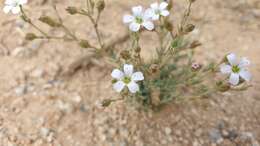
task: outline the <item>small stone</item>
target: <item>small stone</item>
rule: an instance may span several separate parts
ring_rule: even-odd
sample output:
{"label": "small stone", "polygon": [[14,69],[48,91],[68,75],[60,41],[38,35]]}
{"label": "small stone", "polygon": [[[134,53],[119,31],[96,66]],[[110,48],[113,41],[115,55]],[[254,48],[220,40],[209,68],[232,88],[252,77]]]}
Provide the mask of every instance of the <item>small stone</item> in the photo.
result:
{"label": "small stone", "polygon": [[111,137],[114,137],[117,132],[118,131],[114,128],[110,128],[109,131],[109,133]]}
{"label": "small stone", "polygon": [[80,103],[82,99],[80,95],[75,95],[77,96],[73,96],[71,99],[72,101],[76,103]]}
{"label": "small stone", "polygon": [[232,140],[236,139],[238,136],[238,135],[237,131],[233,130],[231,130],[227,133],[229,133],[228,136],[229,139]]}
{"label": "small stone", "polygon": [[31,76],[35,78],[39,78],[43,77],[44,73],[44,70],[42,68],[39,68],[35,69],[35,70],[31,72]]}
{"label": "small stone", "polygon": [[52,132],[50,132],[50,133],[47,138],[46,137],[47,142],[52,142],[54,137],[54,133]]}
{"label": "small stone", "polygon": [[50,130],[50,129],[43,127],[40,129],[40,133],[43,138],[47,138],[48,134],[49,136]]}
{"label": "small stone", "polygon": [[60,100],[58,100],[57,103],[58,108],[63,111],[67,113],[69,113],[73,112],[74,108],[73,107],[70,103],[66,103]]}
{"label": "small stone", "polygon": [[221,132],[223,137],[228,137],[229,136],[229,132],[226,130],[222,130]]}
{"label": "small stone", "polygon": [[222,136],[220,131],[216,129],[212,129],[209,133],[209,137],[212,142],[215,143],[221,143],[223,140]]}
{"label": "small stone", "polygon": [[123,138],[127,138],[129,136],[129,132],[128,129],[124,128],[121,128],[120,131],[120,136],[125,137]]}
{"label": "small stone", "polygon": [[242,132],[240,136],[241,140],[246,141],[244,140],[252,139],[253,138],[253,134],[249,132],[243,132],[243,134]]}
{"label": "small stone", "polygon": [[166,135],[170,135],[172,132],[171,128],[170,127],[166,127],[165,130]]}
{"label": "small stone", "polygon": [[17,57],[27,57],[31,56],[32,52],[31,49],[22,47],[18,47],[14,49],[11,53],[12,56]]}
{"label": "small stone", "polygon": [[28,89],[27,85],[21,85],[15,88],[15,92],[17,96],[21,96],[27,93],[27,89]]}

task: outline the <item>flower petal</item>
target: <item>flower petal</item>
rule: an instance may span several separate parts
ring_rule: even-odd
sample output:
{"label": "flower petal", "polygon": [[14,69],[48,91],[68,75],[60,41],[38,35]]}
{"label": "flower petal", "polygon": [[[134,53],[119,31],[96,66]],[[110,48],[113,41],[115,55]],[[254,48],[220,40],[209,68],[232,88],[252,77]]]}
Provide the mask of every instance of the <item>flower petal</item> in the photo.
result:
{"label": "flower petal", "polygon": [[249,71],[245,70],[241,70],[239,73],[239,74],[241,77],[242,78],[246,81],[250,81],[251,77],[251,73]]}
{"label": "flower petal", "polygon": [[153,2],[150,6],[151,8],[155,10],[159,8],[159,5],[156,1],[154,4]]}
{"label": "flower petal", "polygon": [[151,31],[152,30],[154,29],[154,24],[150,21],[144,21],[142,24],[146,29]]}
{"label": "flower petal", "polygon": [[167,8],[168,4],[169,3],[164,2],[160,3],[160,7],[159,5],[160,10],[163,10]]}
{"label": "flower petal", "polygon": [[124,65],[124,71],[125,75],[129,76],[130,78],[132,76],[133,72],[133,65],[125,64]]}
{"label": "flower petal", "polygon": [[161,15],[156,14],[152,16],[152,20],[159,20],[160,16]]}
{"label": "flower petal", "polygon": [[151,8],[147,8],[149,9],[145,10],[143,17],[144,20],[148,20],[153,17],[154,13],[154,12]]}
{"label": "flower petal", "polygon": [[116,92],[120,92],[124,89],[125,85],[125,83],[121,81],[117,81],[114,85],[113,83],[113,88]]}
{"label": "flower petal", "polygon": [[135,16],[129,15],[125,15],[123,18],[123,22],[125,23],[129,23],[133,22],[135,18],[133,17]]}
{"label": "flower petal", "polygon": [[133,75],[131,76],[131,80],[135,81],[139,81],[144,80],[144,77],[142,72],[137,72],[133,73]]}
{"label": "flower petal", "polygon": [[15,4],[14,0],[6,0],[5,3],[7,5],[11,5]]}
{"label": "flower petal", "polygon": [[133,93],[137,93],[135,92],[139,91],[139,85],[133,81],[131,82],[127,85],[130,92]]}
{"label": "flower petal", "polygon": [[238,65],[238,60],[237,62],[236,55],[233,53],[230,54],[226,56],[228,61],[231,65]]}
{"label": "flower petal", "polygon": [[133,23],[130,23],[129,28],[131,31],[136,32],[140,30],[141,25],[135,22],[131,22]]}
{"label": "flower petal", "polygon": [[118,69],[114,69],[111,74],[112,77],[118,80],[120,80],[124,77],[124,73],[120,70]]}
{"label": "flower petal", "polygon": [[11,10],[13,14],[17,14],[20,13],[20,7],[18,6],[14,7],[11,9]]}
{"label": "flower petal", "polygon": [[27,0],[20,0],[19,3],[21,5],[28,3],[27,2]]}
{"label": "flower petal", "polygon": [[166,17],[167,16],[170,14],[168,10],[163,10],[162,12],[161,10],[161,15]]}
{"label": "flower petal", "polygon": [[3,9],[4,13],[6,13],[6,14],[10,12],[12,8],[12,6],[5,6]]}
{"label": "flower petal", "polygon": [[241,58],[241,60],[239,64],[239,67],[242,68],[246,67],[250,65],[250,61],[246,58],[245,57]]}
{"label": "flower petal", "polygon": [[229,80],[229,82],[233,85],[237,85],[239,82],[239,74],[233,73],[231,73]]}
{"label": "flower petal", "polygon": [[228,74],[232,72],[232,66],[224,64],[220,65],[220,71],[224,74]]}
{"label": "flower petal", "polygon": [[136,6],[132,8],[132,13],[133,11],[134,16],[141,16],[142,14],[142,6]]}

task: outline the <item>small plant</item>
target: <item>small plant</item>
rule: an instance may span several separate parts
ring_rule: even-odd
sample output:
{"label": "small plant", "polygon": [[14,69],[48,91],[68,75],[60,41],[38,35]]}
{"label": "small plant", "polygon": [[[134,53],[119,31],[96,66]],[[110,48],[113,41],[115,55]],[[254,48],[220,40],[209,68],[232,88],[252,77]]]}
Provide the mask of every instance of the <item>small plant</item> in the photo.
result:
{"label": "small plant", "polygon": [[[111,43],[105,45],[98,24],[101,14],[105,7],[105,2],[102,0],[86,0],[86,8],[78,8],[71,6],[66,9],[69,14],[74,15],[80,15],[88,17],[93,25],[99,46],[95,46],[89,43],[87,39],[80,38],[67,28],[60,16],[54,4],[52,6],[56,13],[57,19],[47,16],[41,16],[38,20],[50,26],[64,31],[66,35],[62,37],[52,36],[47,33],[33,23],[29,16],[28,17],[22,5],[26,4],[27,0],[6,0],[4,10],[7,13],[11,12],[15,14],[21,13],[21,18],[26,22],[39,31],[40,35],[29,33],[25,36],[27,40],[42,39],[60,39],[74,41],[84,48],[92,48],[96,50],[95,55],[101,57],[109,57],[117,63],[118,68],[113,70],[111,74],[113,87],[116,92],[120,93],[121,98],[115,99],[107,99],[102,102],[103,106],[109,106],[110,104],[119,100],[124,100],[144,108],[153,108],[175,101],[191,100],[204,98],[218,92],[225,92],[233,90],[241,91],[246,89],[251,86],[247,83],[251,80],[251,75],[247,69],[250,63],[245,57],[239,61],[233,53],[228,54],[217,62],[211,62],[203,65],[194,61],[193,57],[197,47],[201,45],[198,41],[191,41],[185,36],[194,30],[195,26],[188,21],[191,11],[191,7],[195,0],[188,0],[188,6],[176,29],[169,18],[170,13],[172,9],[172,1],[168,2],[164,1],[152,3],[148,9],[145,9],[141,6],[136,6],[132,8],[132,14],[123,16],[123,21],[129,29],[129,34]],[[156,57],[145,63],[141,55],[142,47],[139,43],[142,31],[148,31],[157,34],[159,44],[156,48]],[[131,46],[122,50],[117,54],[113,49],[114,45],[126,39],[132,41]],[[223,74],[220,78],[215,77],[219,72]]]}

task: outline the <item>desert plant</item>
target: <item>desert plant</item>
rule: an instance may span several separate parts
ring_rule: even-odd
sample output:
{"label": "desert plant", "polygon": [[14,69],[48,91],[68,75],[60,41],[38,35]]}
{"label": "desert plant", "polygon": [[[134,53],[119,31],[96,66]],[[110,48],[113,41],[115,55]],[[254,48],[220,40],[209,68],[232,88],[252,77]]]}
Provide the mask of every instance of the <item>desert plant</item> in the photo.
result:
{"label": "desert plant", "polygon": [[[203,65],[194,61],[193,57],[197,47],[201,45],[199,41],[190,41],[186,36],[195,29],[195,25],[189,23],[189,18],[191,11],[191,7],[195,0],[188,0],[188,5],[180,22],[175,29],[168,17],[172,8],[172,1],[163,1],[152,3],[148,9],[145,9],[141,6],[132,7],[132,15],[125,15],[122,22],[129,26],[129,35],[123,37],[109,44],[105,44],[101,35],[98,24],[101,14],[105,7],[105,2],[102,0],[86,0],[86,9],[73,7],[73,6],[66,8],[67,12],[72,15],[82,15],[88,17],[93,25],[94,30],[96,34],[99,46],[91,45],[88,40],[77,37],[72,31],[67,28],[60,16],[54,4],[52,6],[56,13],[57,19],[47,16],[41,16],[38,20],[52,27],[63,30],[66,34],[62,37],[52,36],[50,35],[34,24],[23,8],[23,5],[28,1],[24,0],[6,0],[4,11],[7,13],[11,11],[14,15],[20,13],[23,20],[39,31],[40,35],[29,33],[25,36],[27,40],[42,39],[57,39],[70,40],[74,41],[84,48],[92,48],[96,50],[94,55],[109,57],[117,63],[118,69],[114,69],[111,74],[113,87],[116,92],[120,93],[121,98],[111,99],[107,99],[102,102],[103,107],[109,106],[113,102],[120,100],[124,100],[139,106],[139,107],[152,108],[174,101],[178,101],[200,99],[211,95],[218,92],[225,92],[233,90],[241,91],[246,89],[251,86],[247,83],[252,78],[247,69],[250,63],[245,57],[239,61],[233,53],[229,53],[220,60],[215,62],[211,62]],[[140,35],[144,31],[149,31],[158,35],[159,47],[156,48],[156,57],[145,63],[141,55],[142,47],[139,43]],[[122,49],[118,55],[113,51],[113,46],[126,38],[132,42],[128,48]],[[229,77],[225,76],[216,79],[216,74],[220,73],[231,75]]]}

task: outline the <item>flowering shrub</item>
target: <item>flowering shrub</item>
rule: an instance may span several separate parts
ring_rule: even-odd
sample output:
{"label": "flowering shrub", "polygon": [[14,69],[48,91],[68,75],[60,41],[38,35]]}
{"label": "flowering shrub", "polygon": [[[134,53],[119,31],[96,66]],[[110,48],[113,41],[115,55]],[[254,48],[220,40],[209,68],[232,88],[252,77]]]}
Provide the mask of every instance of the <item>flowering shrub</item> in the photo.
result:
{"label": "flowering shrub", "polygon": [[[93,57],[102,56],[110,57],[117,60],[118,68],[111,72],[113,89],[120,94],[121,98],[115,99],[107,99],[103,101],[103,106],[108,106],[113,102],[120,100],[124,100],[139,106],[151,108],[159,106],[173,101],[188,100],[206,97],[218,92],[225,92],[233,90],[241,91],[246,89],[251,86],[248,83],[252,77],[247,69],[250,63],[246,58],[242,58],[240,62],[233,53],[224,56],[222,60],[215,62],[202,65],[194,61],[193,56],[195,52],[195,48],[201,45],[198,41],[189,41],[185,36],[192,32],[195,26],[189,23],[189,16],[191,12],[191,7],[195,0],[190,0],[187,8],[177,28],[173,28],[173,24],[168,18],[172,8],[172,1],[164,1],[152,3],[146,10],[143,6],[136,6],[132,7],[132,14],[123,15],[123,22],[129,29],[129,34],[126,38],[132,41],[132,45],[127,49],[122,49],[117,55],[112,57],[108,52],[114,52],[111,54],[116,54],[112,47],[123,39],[118,38],[119,41],[113,41],[113,43],[105,44],[101,35],[98,24],[101,14],[105,7],[105,2],[102,0],[86,0],[87,4],[87,9],[73,7],[73,6],[66,8],[67,12],[72,15],[82,15],[88,17],[93,25],[99,44],[99,46],[91,45],[88,40],[80,38],[67,28],[60,16],[54,4],[52,6],[56,13],[58,19],[57,20],[49,16],[42,16],[38,19],[52,28],[60,28],[66,33],[64,37],[50,35],[34,24],[22,6],[27,3],[27,0],[6,0],[3,11],[6,13],[12,12],[14,14],[20,13],[23,20],[39,31],[39,35],[30,32],[26,36],[26,40],[43,39],[60,39],[76,41],[82,48],[92,48],[98,50]],[[141,53],[142,47],[139,43],[140,35],[144,31],[149,31],[158,35],[158,41],[160,45],[156,49],[156,58],[144,63]],[[216,78],[219,73],[221,74],[221,78]]]}

